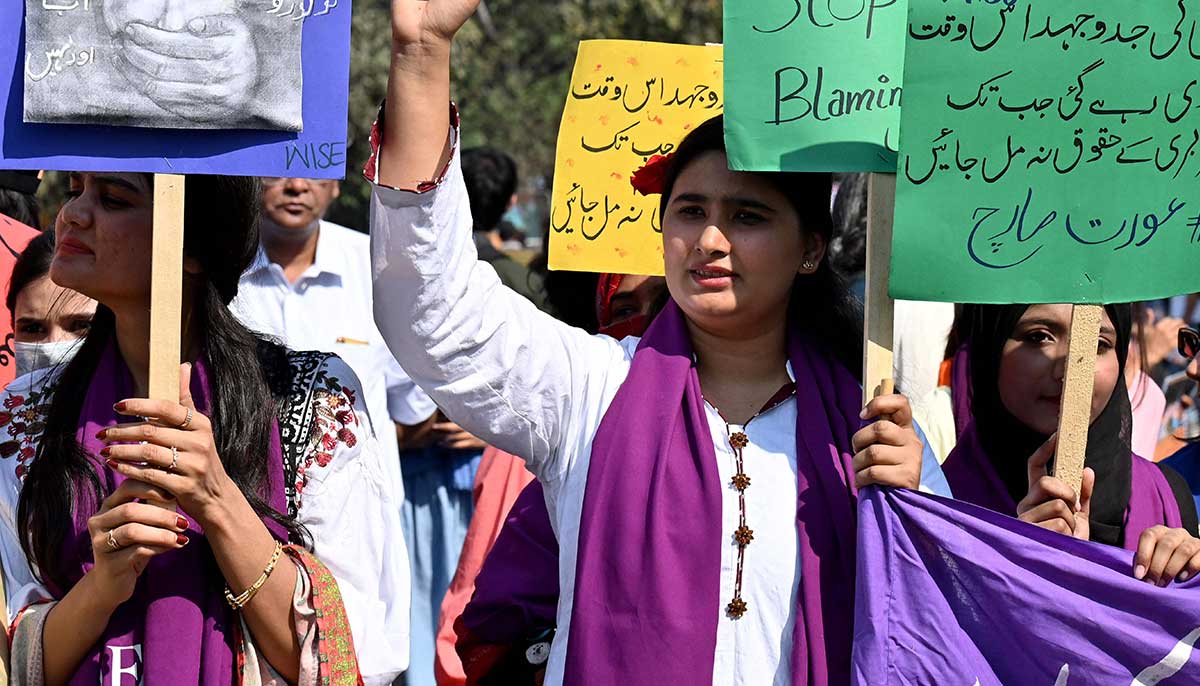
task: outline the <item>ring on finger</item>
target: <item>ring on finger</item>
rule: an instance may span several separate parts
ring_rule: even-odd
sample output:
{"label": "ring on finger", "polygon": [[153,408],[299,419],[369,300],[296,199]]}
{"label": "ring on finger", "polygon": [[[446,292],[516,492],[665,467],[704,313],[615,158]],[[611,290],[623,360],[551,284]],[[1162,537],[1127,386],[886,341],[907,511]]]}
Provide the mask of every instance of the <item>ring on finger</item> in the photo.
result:
{"label": "ring on finger", "polygon": [[187,410],[186,418],[184,420],[179,426],[178,428],[182,430],[188,428],[192,422],[195,414],[194,409],[189,407]]}
{"label": "ring on finger", "polygon": [[172,455],[172,459],[171,463],[168,468],[168,471],[172,473],[177,473],[178,463],[178,451],[177,447],[173,446],[171,448]]}
{"label": "ring on finger", "polygon": [[117,551],[121,549],[121,547],[116,540],[112,529],[107,532],[107,544],[109,548],[113,551]]}

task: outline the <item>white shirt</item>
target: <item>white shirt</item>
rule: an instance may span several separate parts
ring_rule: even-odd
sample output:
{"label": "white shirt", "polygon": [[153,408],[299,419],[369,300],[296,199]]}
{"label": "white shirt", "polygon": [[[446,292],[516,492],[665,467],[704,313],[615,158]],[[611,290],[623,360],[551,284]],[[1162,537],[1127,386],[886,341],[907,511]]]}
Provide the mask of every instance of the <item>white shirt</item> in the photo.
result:
{"label": "white shirt", "polygon": [[[337,353],[353,370],[363,386],[364,399],[380,450],[387,487],[398,511],[405,498],[394,421],[417,425],[436,411],[433,401],[410,380],[388,350],[373,320],[369,237],[334,223],[321,221],[314,262],[293,285],[288,282],[280,265],[271,262],[262,248],[240,282],[238,296],[229,307],[249,329],[277,338],[290,349]],[[409,634],[410,574],[406,551],[403,578],[397,581],[394,595],[381,599],[394,626],[388,629]],[[379,522],[363,522],[365,535],[403,540],[401,528],[385,529]],[[408,666],[408,641],[397,648]],[[369,640],[355,635],[356,642]]]}
{"label": "white shirt", "polygon": [[[543,482],[550,518],[560,544],[558,625],[545,682],[552,686],[562,683],[573,602],[580,522],[593,439],[603,417],[628,373],[638,339],[618,341],[572,328],[541,312],[525,299],[502,286],[492,267],[478,261],[471,233],[471,213],[456,152],[448,175],[436,189],[420,195],[376,186],[371,211],[376,320],[393,353],[420,386],[468,431],[503,450],[524,457],[530,470]],[[744,463],[754,485],[747,498],[747,518],[756,540],[746,551],[743,594],[751,610],[740,621],[727,618],[723,607],[733,596],[737,550],[732,538],[738,519],[737,492],[726,488],[722,505],[723,541],[720,606],[712,608],[719,625],[712,683],[753,686],[790,684],[790,654],[799,571],[798,543],[794,517],[777,514],[797,511],[794,398],[749,424]],[[727,484],[735,471],[725,423],[713,408],[706,407],[721,478]]]}
{"label": "white shirt", "polygon": [[[361,387],[352,370],[340,359],[330,358],[321,370],[347,390],[336,399],[338,407],[348,407],[353,396],[354,421],[323,422],[319,411],[314,425],[329,441],[315,440],[301,462],[304,485],[298,497],[297,521],[313,535],[313,552],[337,580],[353,636],[362,675],[369,686],[388,686],[408,665],[410,580],[407,551],[401,532],[400,502],[385,472],[385,463],[392,461],[368,429],[369,421]],[[33,603],[53,596],[34,578],[18,540],[16,516],[22,482],[17,469],[32,458],[14,456],[0,461],[0,559],[3,565],[9,624],[18,612]],[[30,391],[40,388],[50,374],[45,369],[15,380],[0,396],[0,408],[15,395],[28,400]],[[35,454],[40,436],[16,431],[15,423],[9,423],[7,436]],[[317,453],[331,444],[336,445],[329,460],[317,460]],[[19,405],[23,409],[47,410],[48,403]],[[348,441],[340,431],[349,431],[355,438]]]}
{"label": "white shirt", "polygon": [[955,311],[953,303],[899,301],[895,301],[894,325],[894,372],[896,387],[907,396],[914,399],[924,398],[938,386],[941,365],[944,359],[948,336],[955,318]]}

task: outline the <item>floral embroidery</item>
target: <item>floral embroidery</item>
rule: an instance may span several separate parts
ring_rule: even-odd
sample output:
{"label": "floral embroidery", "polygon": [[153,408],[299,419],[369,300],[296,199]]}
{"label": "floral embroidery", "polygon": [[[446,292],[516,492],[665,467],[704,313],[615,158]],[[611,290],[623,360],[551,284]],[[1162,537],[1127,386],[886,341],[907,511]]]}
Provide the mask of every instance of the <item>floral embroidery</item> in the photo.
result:
{"label": "floral embroidery", "polygon": [[[316,617],[317,686],[364,686],[358,664],[349,622],[346,613],[344,602],[335,578],[325,565],[309,552],[297,546],[289,545],[283,548],[308,576],[311,585],[309,603]],[[244,684],[248,667],[246,655],[243,649],[244,641],[240,622],[234,621],[234,626],[237,649],[237,684]]]}
{"label": "floral embroidery", "polygon": [[325,467],[331,462],[339,444],[352,448],[358,444],[357,428],[360,423],[354,409],[356,394],[353,389],[343,386],[338,379],[328,373],[327,367],[323,366],[317,373],[313,384],[312,399],[313,420],[311,424],[310,445],[296,471],[295,490],[297,497],[301,495],[307,482],[307,473],[314,463],[319,467]]}
{"label": "floral embroidery", "polygon": [[45,428],[45,421],[53,391],[53,387],[43,387],[24,394],[13,394],[4,399],[3,405],[8,411],[0,412],[0,428],[6,428],[11,440],[0,442],[0,459],[8,459],[15,456],[18,463],[14,471],[18,479],[23,479],[27,472],[29,464],[36,455],[38,443]]}

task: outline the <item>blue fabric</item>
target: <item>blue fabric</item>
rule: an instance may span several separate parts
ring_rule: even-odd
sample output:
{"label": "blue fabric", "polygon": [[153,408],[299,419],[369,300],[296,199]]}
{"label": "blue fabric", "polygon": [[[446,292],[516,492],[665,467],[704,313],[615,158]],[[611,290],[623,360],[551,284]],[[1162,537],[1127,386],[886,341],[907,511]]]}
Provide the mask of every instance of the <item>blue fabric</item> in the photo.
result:
{"label": "blue fabric", "polygon": [[1118,548],[1074,539],[971,505],[904,490],[868,488],[859,493],[859,556],[852,680],[856,686],[913,686],[921,683],[951,686],[1118,686],[1169,686],[1200,683],[1200,654],[1193,651],[1200,638],[1200,578],[1162,588],[1132,578],[1133,553]]}
{"label": "blue fabric", "polygon": [[1197,509],[1200,510],[1200,443],[1192,443],[1183,448],[1162,463],[1173,469],[1184,477],[1188,484],[1197,504]]}
{"label": "blue fabric", "polygon": [[914,420],[913,425],[923,445],[921,486],[936,495],[948,498],[953,496],[948,482],[924,432]]}
{"label": "blue fabric", "polygon": [[434,447],[401,453],[401,467],[406,495],[402,515],[402,524],[410,558],[412,585],[410,667],[405,676],[407,686],[435,686],[436,635],[441,604],[455,572],[474,509],[473,485],[482,452],[450,450]]}

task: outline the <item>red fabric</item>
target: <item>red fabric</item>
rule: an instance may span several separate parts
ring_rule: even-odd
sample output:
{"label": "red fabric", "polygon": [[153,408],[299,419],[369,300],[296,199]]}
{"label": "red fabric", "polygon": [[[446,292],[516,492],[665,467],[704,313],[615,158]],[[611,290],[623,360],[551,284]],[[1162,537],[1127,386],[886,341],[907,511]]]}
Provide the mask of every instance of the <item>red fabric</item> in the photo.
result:
{"label": "red fabric", "polygon": [[[385,123],[386,102],[380,106],[376,121],[373,125],[369,136],[370,154],[362,174],[369,183],[378,184],[377,173]],[[406,189],[384,186],[395,190],[401,190],[421,194],[431,191],[441,184],[448,172],[457,150],[457,141],[451,151],[450,158],[436,179],[425,181],[419,184],[417,189]],[[450,102],[450,120],[452,128],[457,129],[459,125],[459,114],[455,104]]]}
{"label": "red fabric", "polygon": [[0,273],[2,277],[3,290],[0,296],[0,340],[3,344],[0,348],[0,390],[6,387],[15,377],[16,364],[12,351],[12,314],[7,308],[4,302],[8,290],[8,286],[17,255],[24,250],[30,241],[39,234],[37,230],[0,213]]}
{"label": "red fabric", "polygon": [[952,358],[943,361],[940,366],[939,371],[938,383],[939,387],[948,387],[952,385],[954,359]]}
{"label": "red fabric", "polygon": [[597,285],[596,296],[596,312],[597,320],[601,329],[608,326],[612,318],[612,301],[619,289],[625,277],[621,274],[611,274],[607,273],[601,275]]}
{"label": "red fabric", "polygon": [[[468,683],[466,671],[455,647],[457,639],[456,622],[474,593],[475,580],[503,525],[513,504],[524,489],[535,477],[525,469],[524,460],[490,447],[483,454],[474,485],[475,510],[465,540],[455,575],[442,603],[436,644],[435,675],[437,686],[464,686]],[[479,665],[473,665],[472,674],[486,673],[494,663],[498,655],[480,655]],[[473,667],[483,667],[483,672],[476,672]]]}

